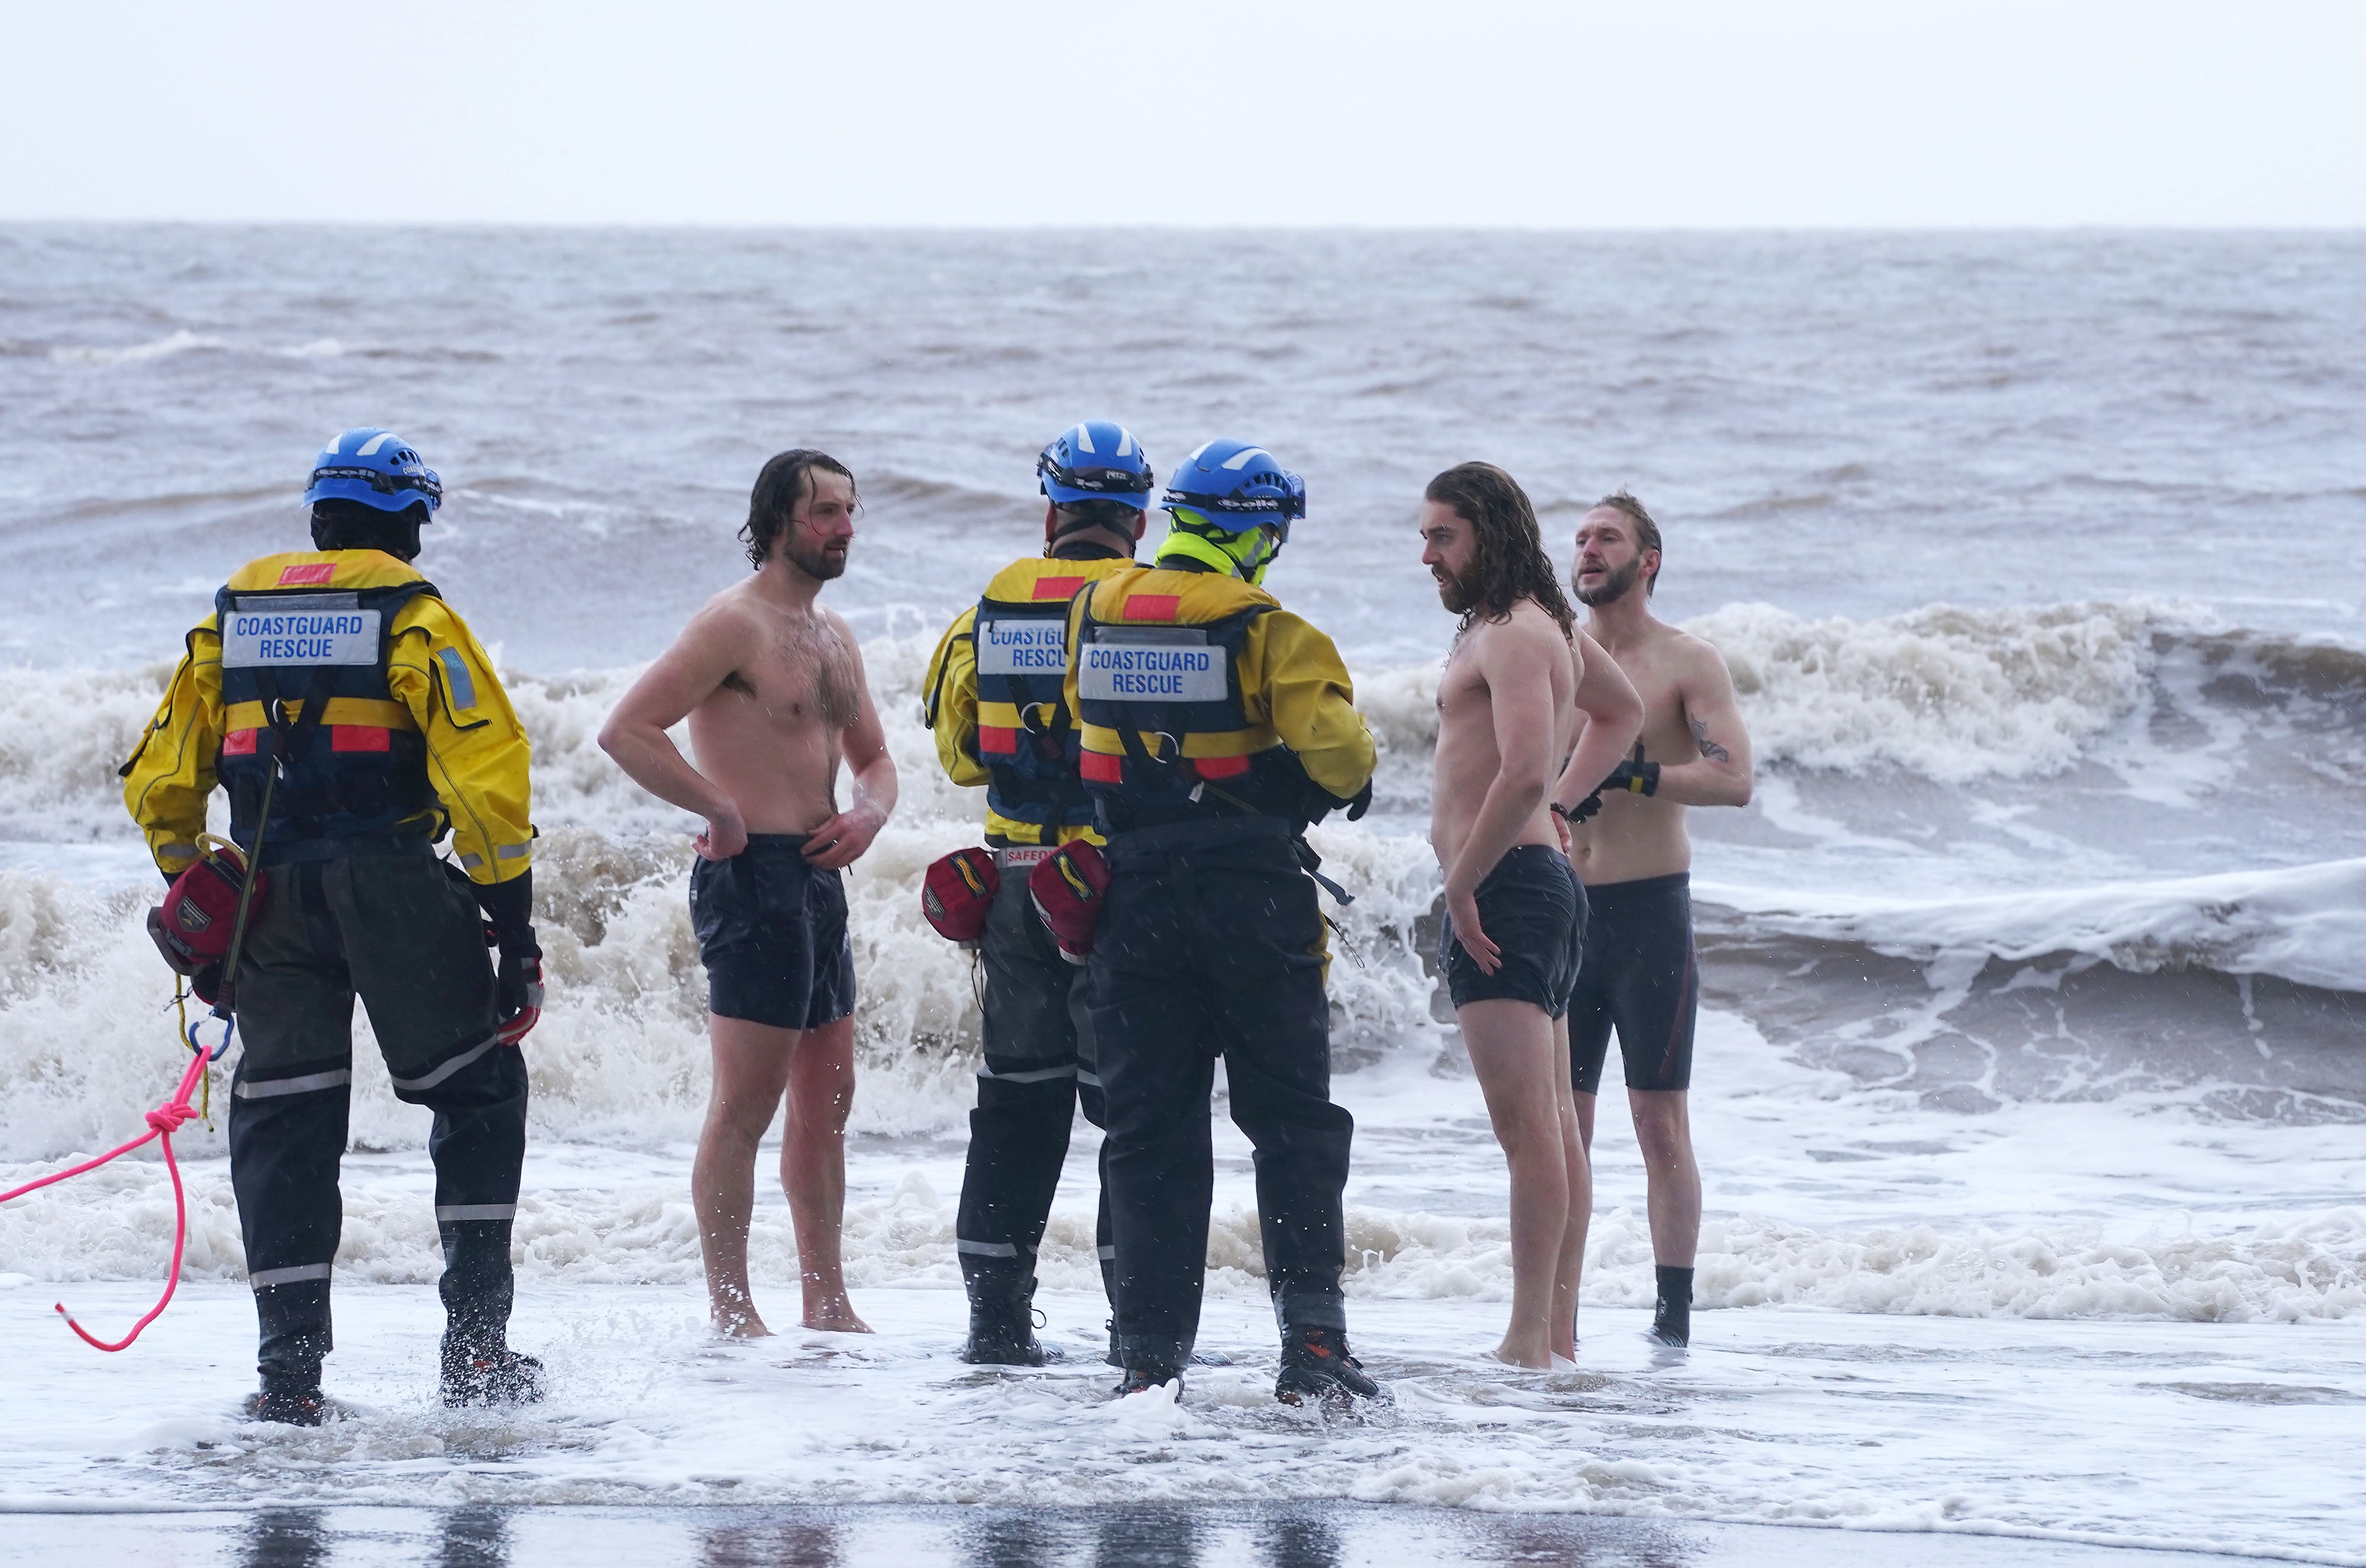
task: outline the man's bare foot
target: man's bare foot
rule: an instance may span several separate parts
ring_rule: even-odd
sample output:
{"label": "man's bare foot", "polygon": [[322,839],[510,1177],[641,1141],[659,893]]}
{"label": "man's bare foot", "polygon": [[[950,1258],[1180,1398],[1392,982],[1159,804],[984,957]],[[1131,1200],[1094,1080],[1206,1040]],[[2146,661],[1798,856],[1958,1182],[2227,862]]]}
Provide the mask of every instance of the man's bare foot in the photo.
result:
{"label": "man's bare foot", "polygon": [[772,1333],[757,1314],[751,1304],[717,1303],[711,1305],[711,1319],[718,1334],[727,1337],[751,1338],[772,1337]]}
{"label": "man's bare foot", "polygon": [[1511,1366],[1532,1370],[1551,1370],[1551,1360],[1549,1354],[1541,1348],[1515,1348],[1509,1337],[1494,1349],[1487,1353],[1492,1358]]}
{"label": "man's bare foot", "polygon": [[810,1330],[868,1334],[875,1332],[858,1316],[845,1294],[841,1292],[834,1294],[807,1299],[804,1316],[804,1326]]}

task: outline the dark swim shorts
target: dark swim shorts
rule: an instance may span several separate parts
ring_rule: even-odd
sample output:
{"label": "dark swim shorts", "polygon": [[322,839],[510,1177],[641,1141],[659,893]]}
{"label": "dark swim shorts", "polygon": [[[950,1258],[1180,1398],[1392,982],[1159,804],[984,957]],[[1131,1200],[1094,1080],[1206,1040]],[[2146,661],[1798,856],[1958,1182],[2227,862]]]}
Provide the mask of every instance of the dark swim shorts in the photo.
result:
{"label": "dark swim shorts", "polygon": [[1629,1089],[1680,1090],[1689,1087],[1698,999],[1697,970],[1686,873],[1671,875],[1595,886],[1587,889],[1594,920],[1568,1009],[1574,1088],[1578,1093],[1598,1094],[1611,1031],[1616,1027]]}
{"label": "dark swim shorts", "polygon": [[1515,845],[1506,852],[1476,890],[1475,899],[1485,935],[1499,948],[1500,967],[1488,976],[1457,940],[1450,915],[1444,923],[1439,954],[1452,1004],[1458,1008],[1481,1000],[1512,999],[1534,1003],[1556,1020],[1563,1014],[1577,965],[1585,918],[1583,891],[1560,850],[1543,845]]}
{"label": "dark swim shorts", "polygon": [[727,861],[697,860],[693,868],[690,897],[693,922],[710,984],[711,1013],[789,1030],[808,1030],[845,1018],[854,1010],[855,987],[846,900],[839,872],[814,869],[800,852],[806,835],[751,834],[745,851]]}

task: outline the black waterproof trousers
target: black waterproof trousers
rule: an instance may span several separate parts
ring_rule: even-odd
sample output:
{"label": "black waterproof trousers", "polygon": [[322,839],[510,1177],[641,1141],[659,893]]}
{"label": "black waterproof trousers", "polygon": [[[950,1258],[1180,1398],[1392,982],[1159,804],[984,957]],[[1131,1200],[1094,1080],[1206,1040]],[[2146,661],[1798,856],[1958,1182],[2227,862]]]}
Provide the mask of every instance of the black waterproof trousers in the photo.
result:
{"label": "black waterproof trousers", "polygon": [[[1027,884],[1032,860],[1008,859],[982,939],[984,1056],[956,1223],[957,1251],[966,1287],[973,1300],[1025,1295],[1035,1276],[1035,1260],[1067,1150],[1076,1107],[1095,1127],[1106,1127],[1091,1023],[1086,1006],[1087,971],[1065,960],[1033,909]],[[1113,1271],[1105,1145],[1097,1238],[1106,1291]]]}
{"label": "black waterproof trousers", "polygon": [[1113,879],[1092,956],[1090,1004],[1108,1118],[1106,1176],[1116,1251],[1119,1350],[1129,1368],[1177,1368],[1189,1359],[1200,1319],[1212,1185],[1210,1104],[1214,1058],[1224,1057],[1233,1119],[1252,1142],[1264,1255],[1275,1310],[1281,1325],[1343,1327],[1344,1194],[1353,1129],[1351,1114],[1330,1100],[1324,927],[1290,824],[1267,818],[1153,827],[1114,835],[1108,853]]}
{"label": "black waterproof trousers", "polygon": [[360,994],[399,1098],[434,1111],[429,1146],[436,1174],[435,1212],[446,1267],[440,1284],[452,1338],[470,1347],[502,1344],[513,1292],[510,1247],[524,1144],[528,1078],[519,1051],[496,1043],[494,982],[476,900],[422,846],[412,852],[271,866],[269,901],[249,932],[234,993],[242,1053],[233,1079],[228,1122],[231,1173],[261,1332],[259,1367],[266,1377],[314,1378],[331,1348],[330,1279],[343,1220],[338,1175],[348,1135],[354,998]]}

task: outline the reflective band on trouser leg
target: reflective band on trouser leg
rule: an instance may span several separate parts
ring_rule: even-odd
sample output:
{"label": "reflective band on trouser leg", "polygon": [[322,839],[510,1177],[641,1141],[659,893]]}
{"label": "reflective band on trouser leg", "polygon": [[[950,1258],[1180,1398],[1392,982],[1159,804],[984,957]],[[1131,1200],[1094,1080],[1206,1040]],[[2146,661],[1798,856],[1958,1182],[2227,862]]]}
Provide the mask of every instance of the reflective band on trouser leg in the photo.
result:
{"label": "reflective band on trouser leg", "polygon": [[1019,1248],[1016,1244],[1008,1242],[989,1242],[958,1239],[956,1243],[957,1254],[985,1258],[1016,1258],[1019,1255]]}

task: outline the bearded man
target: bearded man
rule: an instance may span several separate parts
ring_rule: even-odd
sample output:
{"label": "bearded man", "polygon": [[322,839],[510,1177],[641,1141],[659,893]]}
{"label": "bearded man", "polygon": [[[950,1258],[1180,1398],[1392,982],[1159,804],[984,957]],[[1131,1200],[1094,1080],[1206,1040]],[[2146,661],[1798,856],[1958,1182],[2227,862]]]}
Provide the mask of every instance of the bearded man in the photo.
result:
{"label": "bearded man", "polygon": [[[600,745],[647,791],[704,818],[691,883],[691,913],[710,983],[711,1099],[692,1174],[714,1325],[728,1337],[768,1335],[750,1296],[746,1258],[758,1146],[787,1093],[781,1169],[797,1243],[806,1328],[869,1333],[846,1297],[839,1246],[844,1196],[844,1131],[853,1091],[854,973],[840,873],[868,849],[896,804],[896,778],[851,628],[817,596],[845,570],[860,500],[850,470],[824,453],[801,448],[774,456],[760,473],[741,536],[754,574],[713,597],[626,695],[600,734]],[[697,765],[683,757],[665,731],[686,717]],[[840,809],[834,790],[841,760],[853,773],[851,804]]]}
{"label": "bearded man", "polygon": [[1641,704],[1617,665],[1582,635],[1543,546],[1530,500],[1508,473],[1488,463],[1465,463],[1436,476],[1427,487],[1420,519],[1424,560],[1460,625],[1439,688],[1431,839],[1445,875],[1446,922],[1439,956],[1459,1026],[1509,1169],[1514,1285],[1510,1325],[1494,1355],[1510,1364],[1538,1369],[1574,1359],[1575,1296],[1591,1201],[1590,1173],[1577,1130],[1562,1017],[1580,958],[1585,919],[1584,897],[1562,852],[1556,816],[1576,809],[1552,795],[1556,764],[1568,758],[1564,777],[1600,778],[1628,749],[1642,719]]}

